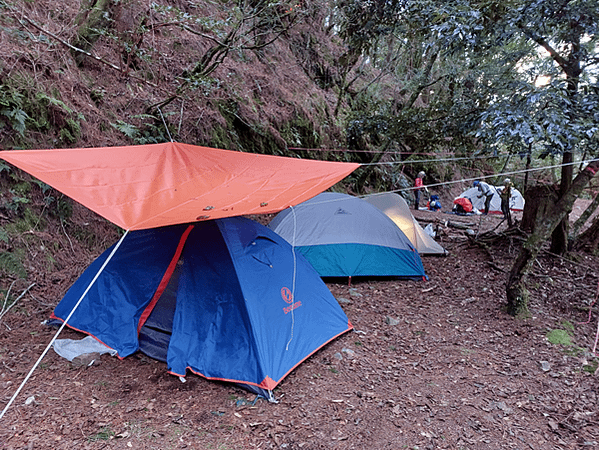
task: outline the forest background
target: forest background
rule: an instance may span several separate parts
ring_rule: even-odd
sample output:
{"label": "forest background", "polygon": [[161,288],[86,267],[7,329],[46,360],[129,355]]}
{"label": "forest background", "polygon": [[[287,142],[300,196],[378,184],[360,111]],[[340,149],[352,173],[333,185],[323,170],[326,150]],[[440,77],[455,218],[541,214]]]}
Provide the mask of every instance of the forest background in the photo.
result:
{"label": "forest background", "polygon": [[[478,178],[497,185],[509,176],[528,199],[521,224],[469,243],[499,253],[507,235],[516,250],[495,293],[506,306],[504,313],[521,318],[529,318],[530,276],[540,251],[576,262],[584,253],[597,256],[599,244],[599,219],[589,219],[599,204],[597,172],[599,168],[598,1],[538,0],[533,1],[323,0],[270,1],[266,0],[71,0],[58,3],[47,0],[0,0],[0,146],[1,150],[116,146],[175,141],[239,151],[313,159],[359,162],[363,166],[334,189],[358,195],[394,190],[411,201],[413,180],[419,171],[425,171],[430,192],[440,195],[445,209],[449,209],[454,196]],[[121,233],[115,226],[85,214],[69,199],[0,159],[0,320],[14,306],[27,286],[54,292],[63,288]],[[575,222],[567,219],[576,199],[586,199],[589,206]],[[52,305],[42,305],[46,315]]]}
{"label": "forest background", "polygon": [[[59,9],[43,2],[0,2],[2,13],[1,45],[4,59],[0,68],[0,142],[4,149],[106,146],[176,141],[249,152],[363,163],[362,169],[343,183],[342,189],[357,195],[385,191],[401,192],[409,199],[414,174],[424,169],[428,185],[441,193],[457,179],[467,181],[480,177],[500,185],[503,174],[511,175],[530,200],[523,228],[530,233],[510,273],[506,287],[508,310],[511,315],[527,314],[526,277],[542,243],[551,238],[551,252],[560,255],[573,248],[585,248],[596,253],[599,242],[599,220],[579,236],[579,230],[597,206],[596,200],[570,231],[567,218],[576,197],[597,195],[589,184],[599,166],[598,158],[597,2],[543,1],[532,2],[458,1],[441,6],[432,1],[237,1],[233,2],[86,0],[66,3]],[[23,175],[2,162],[0,174],[13,182],[1,198],[4,214],[24,213],[30,182],[20,183]],[[68,201],[57,195],[46,195],[48,210],[68,215]],[[16,252],[5,252],[0,260],[1,268],[13,271],[20,266]],[[0,239],[6,244],[11,238],[3,229]]]}

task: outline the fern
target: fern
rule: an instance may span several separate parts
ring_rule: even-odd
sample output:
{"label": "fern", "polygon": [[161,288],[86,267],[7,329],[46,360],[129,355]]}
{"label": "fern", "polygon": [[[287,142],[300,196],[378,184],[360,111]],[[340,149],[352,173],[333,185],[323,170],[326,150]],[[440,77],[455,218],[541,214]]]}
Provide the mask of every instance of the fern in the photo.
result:
{"label": "fern", "polygon": [[121,120],[118,120],[117,123],[111,123],[110,125],[116,129],[121,132],[126,136],[131,139],[135,139],[139,134],[139,130],[133,125],[125,122]]}
{"label": "fern", "polygon": [[11,108],[5,108],[0,111],[2,115],[9,119],[9,121],[13,129],[23,136],[26,129],[26,122],[29,117],[23,110],[17,107]]}
{"label": "fern", "polygon": [[26,123],[29,118],[28,114],[23,109],[23,104],[24,96],[16,89],[3,84],[0,87],[0,115],[5,118],[0,117],[0,123],[4,122],[8,124],[23,137],[26,128]]}

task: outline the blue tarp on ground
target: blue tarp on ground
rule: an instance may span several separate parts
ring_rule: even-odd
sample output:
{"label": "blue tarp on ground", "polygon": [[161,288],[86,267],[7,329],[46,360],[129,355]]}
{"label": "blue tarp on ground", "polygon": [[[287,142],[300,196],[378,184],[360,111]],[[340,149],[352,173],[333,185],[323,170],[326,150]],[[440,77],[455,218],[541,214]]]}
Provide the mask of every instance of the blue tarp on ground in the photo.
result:
{"label": "blue tarp on ground", "polygon": [[[70,320],[68,325],[89,334],[117,351],[120,357],[126,357],[140,348],[156,358],[166,360],[170,372],[185,376],[187,369],[207,378],[236,382],[260,393],[270,391],[297,365],[323,345],[352,328],[346,315],[311,265],[299,253],[294,256],[291,246],[268,228],[246,218],[226,218],[207,222],[130,232]],[[55,310],[55,316],[64,320],[110,253],[110,248],[89,267],[70,289]]]}

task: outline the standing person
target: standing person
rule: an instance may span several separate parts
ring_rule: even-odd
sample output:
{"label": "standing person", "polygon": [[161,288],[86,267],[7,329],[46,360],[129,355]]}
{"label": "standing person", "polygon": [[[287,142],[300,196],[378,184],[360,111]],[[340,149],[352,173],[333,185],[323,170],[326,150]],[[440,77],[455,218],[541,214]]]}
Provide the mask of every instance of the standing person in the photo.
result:
{"label": "standing person", "polygon": [[510,179],[506,178],[504,181],[504,186],[500,194],[501,200],[501,209],[505,219],[507,219],[509,229],[510,227],[511,229],[513,225],[510,208],[511,188],[513,186]]}
{"label": "standing person", "polygon": [[484,198],[484,210],[483,214],[486,215],[488,214],[491,201],[493,196],[493,192],[490,186],[486,182],[475,181],[473,185],[478,188],[478,190],[481,194],[476,197],[479,198]]}
{"label": "standing person", "polygon": [[421,171],[417,174],[417,176],[415,180],[414,190],[415,200],[414,209],[419,211],[419,207],[421,192],[423,189],[426,190],[426,187],[423,186],[423,180],[425,176],[425,172]]}

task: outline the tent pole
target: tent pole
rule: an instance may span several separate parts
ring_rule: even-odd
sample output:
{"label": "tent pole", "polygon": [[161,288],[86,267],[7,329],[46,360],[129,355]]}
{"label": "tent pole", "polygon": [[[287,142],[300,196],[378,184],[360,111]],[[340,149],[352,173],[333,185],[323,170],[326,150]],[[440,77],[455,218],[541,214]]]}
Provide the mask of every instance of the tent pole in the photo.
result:
{"label": "tent pole", "polygon": [[61,326],[34,365],[1,413],[0,414],[0,418],[1,420],[16,398],[42,360],[54,343],[59,335],[67,324],[68,321],[72,316],[82,301],[114,255],[128,234],[129,230],[126,230],[124,234],[118,242],[106,260],[96,274]]}
{"label": "tent pole", "polygon": [[[295,292],[296,284],[297,264],[296,253],[295,249],[297,228],[295,210],[292,204],[290,207],[293,215],[294,223],[292,244],[291,246],[293,258],[293,268],[292,291],[291,297],[292,301],[292,305],[295,301]],[[292,340],[293,340],[294,332],[295,319],[294,314],[294,308],[291,308],[291,315],[292,321],[289,341],[287,343],[286,347],[286,351],[287,351]],[[269,396],[274,402],[274,397],[271,391],[269,391]]]}

